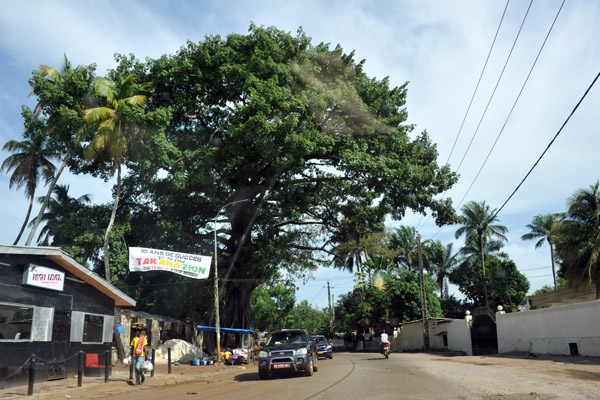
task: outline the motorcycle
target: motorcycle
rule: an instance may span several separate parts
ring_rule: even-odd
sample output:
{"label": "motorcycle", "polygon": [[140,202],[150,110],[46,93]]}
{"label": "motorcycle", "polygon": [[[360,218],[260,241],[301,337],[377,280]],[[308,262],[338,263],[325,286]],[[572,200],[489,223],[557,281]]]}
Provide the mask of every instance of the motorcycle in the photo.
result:
{"label": "motorcycle", "polygon": [[390,352],[391,354],[391,348],[390,343],[385,343],[382,348],[382,353],[385,357],[387,360],[389,357]]}

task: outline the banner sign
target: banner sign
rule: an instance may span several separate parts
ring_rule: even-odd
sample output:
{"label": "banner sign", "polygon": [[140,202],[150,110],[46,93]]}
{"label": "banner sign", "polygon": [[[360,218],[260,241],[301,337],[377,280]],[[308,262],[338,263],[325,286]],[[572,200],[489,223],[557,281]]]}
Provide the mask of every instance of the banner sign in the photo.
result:
{"label": "banner sign", "polygon": [[28,268],[24,272],[22,279],[22,284],[34,286],[59,291],[63,291],[64,287],[65,275],[63,272],[49,268],[33,264],[29,264]]}
{"label": "banner sign", "polygon": [[167,271],[179,274],[188,277],[196,279],[205,279],[208,277],[212,258],[209,256],[204,256],[168,251],[145,248],[131,247],[129,250],[129,270],[138,272],[157,271]]}

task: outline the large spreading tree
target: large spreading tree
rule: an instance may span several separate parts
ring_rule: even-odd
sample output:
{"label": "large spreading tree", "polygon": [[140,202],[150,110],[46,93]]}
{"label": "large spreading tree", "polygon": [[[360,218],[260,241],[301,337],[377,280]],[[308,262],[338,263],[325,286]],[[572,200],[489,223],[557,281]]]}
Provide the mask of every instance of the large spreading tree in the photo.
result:
{"label": "large spreading tree", "polygon": [[368,77],[361,63],[338,47],[333,49],[323,44],[314,46],[301,30],[295,36],[275,29],[252,26],[248,35],[211,36],[198,43],[189,43],[175,54],[141,64],[124,57],[119,68],[145,75],[142,81],[153,81],[147,109],[170,107],[173,116],[164,140],[148,152],[149,161],[130,165],[129,187],[139,204],[148,204],[160,225],[164,246],[179,250],[211,254],[214,246],[213,228],[217,224],[219,276],[226,306],[222,326],[241,328],[249,325],[250,294],[259,283],[285,271],[293,273],[314,268],[325,260],[337,244],[382,230],[386,215],[400,220],[409,208],[422,213],[429,209],[440,225],[454,219],[454,211],[449,200],[436,200],[434,196],[447,190],[457,179],[448,166],[438,167],[436,148],[425,133],[415,134],[411,125],[406,124],[407,113],[405,107],[407,84],[392,88],[387,77],[381,80]]}

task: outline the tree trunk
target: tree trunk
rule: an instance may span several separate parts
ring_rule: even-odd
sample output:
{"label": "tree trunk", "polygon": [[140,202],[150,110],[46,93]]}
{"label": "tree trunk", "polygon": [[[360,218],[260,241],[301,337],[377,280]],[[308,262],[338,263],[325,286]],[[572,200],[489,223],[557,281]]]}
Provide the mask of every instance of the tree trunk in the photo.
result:
{"label": "tree trunk", "polygon": [[33,204],[34,199],[34,195],[31,195],[28,210],[26,216],[26,217],[19,233],[13,244],[13,245],[17,245],[25,229],[29,219],[31,212]]}
{"label": "tree trunk", "polygon": [[50,184],[48,192],[44,200],[40,210],[36,219],[34,219],[34,224],[29,235],[27,240],[24,246],[30,246],[31,243],[37,229],[42,220],[43,214],[48,204],[54,188],[59,178],[67,164],[70,158],[71,154],[70,149],[65,155],[65,157],[61,166],[54,178]]}
{"label": "tree trunk", "polygon": [[483,285],[485,302],[485,306],[489,309],[488,295],[487,290],[487,285],[485,277],[485,266],[484,251],[484,247],[483,236],[484,235],[480,234],[481,257],[482,267],[482,281]]}
{"label": "tree trunk", "polygon": [[113,227],[116,216],[120,195],[121,187],[121,164],[119,163],[117,167],[117,189],[114,202],[109,224],[106,230],[104,241],[104,257],[105,279],[110,282],[109,256],[109,243],[110,233]]}
{"label": "tree trunk", "polygon": [[121,335],[118,330],[118,324],[120,321],[120,317],[118,320],[117,315],[115,311],[115,317],[113,327],[114,336],[116,344],[117,350],[118,359],[121,360],[127,355],[127,350],[125,345],[123,342]]}
{"label": "tree trunk", "polygon": [[[222,327],[242,329],[249,329],[250,325],[250,300],[252,289],[248,285],[233,283],[226,288],[226,294],[227,302]],[[230,335],[224,335],[224,347],[233,347],[237,345],[238,340],[237,336],[233,341]]]}
{"label": "tree trunk", "polygon": [[554,288],[556,291],[557,287],[556,274],[555,269],[555,265],[553,247],[553,243],[549,241],[550,248],[551,254],[552,269],[554,284]]}

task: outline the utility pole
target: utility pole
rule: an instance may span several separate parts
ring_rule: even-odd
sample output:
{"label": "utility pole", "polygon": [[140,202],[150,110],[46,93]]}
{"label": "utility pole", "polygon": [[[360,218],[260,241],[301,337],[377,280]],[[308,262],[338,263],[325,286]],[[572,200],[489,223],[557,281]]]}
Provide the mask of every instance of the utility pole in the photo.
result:
{"label": "utility pole", "polygon": [[300,318],[300,312],[299,303],[297,306],[297,321],[298,329],[302,328],[301,327]]}
{"label": "utility pole", "polygon": [[429,332],[427,312],[427,305],[425,287],[424,281],[423,264],[422,256],[421,241],[420,234],[417,233],[418,260],[419,268],[419,276],[421,295],[421,307],[422,311],[423,331],[423,338],[425,351],[429,351],[430,347]]}
{"label": "utility pole", "polygon": [[329,313],[329,322],[330,338],[332,338],[333,328],[333,322],[332,305],[330,287],[330,283],[328,279],[327,286],[328,290],[328,294],[329,308],[328,307]]}
{"label": "utility pole", "polygon": [[332,311],[332,327],[331,338],[333,339],[335,336],[335,307],[334,296],[332,293],[331,297]]}

